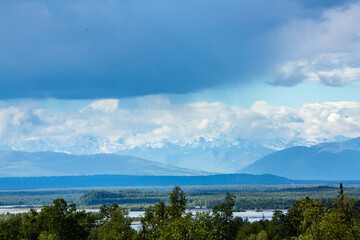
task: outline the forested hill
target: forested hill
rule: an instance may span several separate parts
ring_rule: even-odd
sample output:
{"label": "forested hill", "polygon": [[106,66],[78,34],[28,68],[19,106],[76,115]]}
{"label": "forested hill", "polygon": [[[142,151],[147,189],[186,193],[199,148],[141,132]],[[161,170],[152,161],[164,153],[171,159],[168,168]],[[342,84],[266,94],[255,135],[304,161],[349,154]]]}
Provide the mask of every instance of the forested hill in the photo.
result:
{"label": "forested hill", "polygon": [[221,175],[197,176],[145,176],[123,175],[106,175],[84,176],[72,176],[50,177],[18,177],[0,178],[0,190],[42,189],[71,188],[109,187],[132,186],[150,186],[199,185],[222,185],[245,184],[262,184],[266,185],[299,183],[299,181],[295,181],[285,178],[267,174],[263,175],[239,174],[225,174]]}

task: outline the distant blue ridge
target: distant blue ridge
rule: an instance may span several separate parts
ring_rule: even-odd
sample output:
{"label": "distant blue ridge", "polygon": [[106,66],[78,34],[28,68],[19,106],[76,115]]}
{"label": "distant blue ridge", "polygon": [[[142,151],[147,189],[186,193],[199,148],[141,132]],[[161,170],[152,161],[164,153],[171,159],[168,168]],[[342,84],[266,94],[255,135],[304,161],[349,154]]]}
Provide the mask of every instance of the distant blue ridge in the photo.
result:
{"label": "distant blue ridge", "polygon": [[[313,180],[293,180],[286,178],[268,174],[259,175],[245,174],[218,174],[220,175],[197,176],[145,176],[123,175],[103,175],[81,176],[62,176],[40,177],[8,177],[0,178],[0,190],[19,190],[42,189],[75,188],[109,187],[119,187],[154,186],[173,186],[178,185],[182,186],[197,185],[233,185],[248,184],[269,185],[292,184],[335,184],[340,181]],[[341,182],[351,184],[358,184],[360,181],[346,181],[341,181]]]}

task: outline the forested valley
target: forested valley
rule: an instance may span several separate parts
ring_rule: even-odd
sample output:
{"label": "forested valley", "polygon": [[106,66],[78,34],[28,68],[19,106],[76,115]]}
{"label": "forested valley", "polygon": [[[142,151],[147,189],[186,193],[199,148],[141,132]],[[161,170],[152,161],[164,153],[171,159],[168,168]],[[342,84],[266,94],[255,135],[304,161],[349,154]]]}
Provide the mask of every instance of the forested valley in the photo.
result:
{"label": "forested valley", "polygon": [[[325,202],[331,202],[331,199],[336,197],[338,193],[338,185],[308,185],[301,184],[297,185],[221,185],[199,186],[181,186],[186,193],[187,201],[186,209],[192,209],[197,207],[206,208],[212,208],[223,201],[228,191],[236,197],[234,211],[240,211],[254,209],[288,209],[298,200],[308,197]],[[9,205],[30,208],[38,208],[42,206],[51,204],[54,199],[62,198],[67,202],[76,203],[78,209],[84,209],[94,208],[99,209],[101,205],[114,203],[133,211],[144,211],[150,206],[160,201],[169,204],[168,194],[172,191],[172,187],[163,187],[156,186],[152,187],[122,188],[68,189],[59,189],[0,191],[0,207]],[[354,199],[356,205],[360,205],[360,185],[356,184],[346,184],[346,193]]]}
{"label": "forested valley", "polygon": [[101,206],[99,213],[86,212],[82,210],[78,210],[75,203],[68,203],[63,199],[55,199],[52,204],[44,205],[40,212],[32,210],[26,213],[3,216],[0,222],[0,240],[20,240],[24,239],[37,240],[79,240],[86,239],[93,240],[132,239],[136,240],[159,239],[195,239],[212,239],[216,240],[251,239],[360,239],[360,215],[359,210],[355,205],[354,200],[346,195],[341,186],[336,197],[329,201],[321,201],[306,197],[295,202],[286,213],[276,210],[271,220],[263,219],[253,223],[239,217],[233,217],[233,212],[236,200],[236,196],[227,192],[222,202],[213,206],[212,210],[207,212],[198,212],[194,214],[186,210],[188,200],[184,191],[176,185],[168,196],[167,203],[161,200],[146,209],[144,216],[140,218],[140,228],[136,230],[130,226],[134,220],[128,216],[128,209],[113,203],[105,204]]}

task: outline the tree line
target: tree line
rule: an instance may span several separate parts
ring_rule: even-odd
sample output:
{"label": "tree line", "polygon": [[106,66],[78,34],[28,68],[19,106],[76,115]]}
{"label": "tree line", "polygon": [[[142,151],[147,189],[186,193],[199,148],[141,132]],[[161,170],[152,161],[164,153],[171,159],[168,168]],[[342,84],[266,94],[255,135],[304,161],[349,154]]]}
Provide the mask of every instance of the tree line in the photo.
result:
{"label": "tree line", "polygon": [[[240,211],[244,209],[288,209],[298,200],[308,196],[313,199],[318,199],[322,201],[328,201],[337,196],[338,187],[331,185],[327,186],[307,185],[277,185],[273,186],[257,185],[220,185],[215,186],[182,186],[183,190],[186,192],[187,204],[186,208],[195,208],[199,206],[206,207],[211,209],[216,205],[221,203],[226,195],[226,192],[230,192],[236,196],[235,211]],[[68,202],[74,202],[78,208],[99,208],[104,204],[110,204],[115,203],[128,208],[133,211],[144,211],[150,206],[154,205],[160,200],[169,205],[168,193],[172,191],[172,187],[150,187],[152,188],[128,189],[100,190],[78,189],[54,190],[5,191],[0,191],[0,206],[13,205],[22,205],[38,207],[52,203],[54,199],[62,198]],[[360,206],[360,185],[347,185],[346,193],[357,201],[354,203]]]}
{"label": "tree line", "polygon": [[176,186],[170,194],[168,203],[161,201],[147,208],[144,215],[140,220],[140,230],[134,230],[131,225],[133,221],[129,216],[128,210],[116,204],[106,204],[101,206],[99,214],[77,210],[75,203],[68,203],[62,199],[55,199],[51,205],[45,205],[39,213],[32,209],[28,213],[12,215],[7,219],[0,222],[0,240],[21,240],[25,239],[34,240],[149,240],[157,239],[170,240],[230,240],[295,239],[360,239],[360,212],[354,205],[354,201],[345,195],[341,184],[338,196],[330,203],[312,199],[308,197],[297,201],[289,208],[287,214],[280,211],[275,211],[272,220],[263,220],[251,223],[246,219],[232,216],[236,198],[233,194],[227,193],[223,202],[214,206],[211,212],[198,212],[194,214],[186,210],[187,199],[184,192],[180,187]]}

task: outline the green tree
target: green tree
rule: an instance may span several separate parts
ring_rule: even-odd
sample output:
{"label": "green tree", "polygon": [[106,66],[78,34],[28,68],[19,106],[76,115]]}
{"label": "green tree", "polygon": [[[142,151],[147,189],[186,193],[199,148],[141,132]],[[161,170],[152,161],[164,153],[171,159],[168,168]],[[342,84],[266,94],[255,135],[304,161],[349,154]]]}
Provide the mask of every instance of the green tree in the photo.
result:
{"label": "green tree", "polygon": [[270,239],[277,240],[286,239],[289,237],[288,224],[288,220],[286,214],[279,210],[275,210],[271,221],[270,222],[267,227],[267,233]]}
{"label": "green tree", "polygon": [[119,207],[119,205],[117,204],[105,204],[100,207],[100,211],[99,212],[101,221],[104,221],[110,219],[110,213]]}
{"label": "green tree", "polygon": [[7,221],[3,222],[0,221],[0,240],[21,240],[21,234],[20,234],[22,223],[22,215],[20,214],[15,214],[17,215],[12,215]]}
{"label": "green tree", "polygon": [[183,217],[177,218],[171,218],[165,221],[163,225],[158,229],[158,233],[156,237],[150,239],[173,240],[214,240],[217,238],[214,238],[209,230],[206,225],[203,225],[202,219],[197,218],[190,213],[186,213]]}
{"label": "green tree", "polygon": [[261,230],[256,236],[256,240],[268,240],[268,235],[266,231],[265,230]]}
{"label": "green tree", "polygon": [[243,225],[243,222],[241,218],[236,218],[234,221],[233,216],[233,211],[236,197],[233,195],[229,193],[227,193],[225,197],[225,201],[222,203],[214,206],[213,209],[213,226],[215,234],[218,238],[219,239],[233,239],[236,237],[239,227]]}
{"label": "green tree", "polygon": [[230,222],[232,220],[233,216],[233,211],[236,197],[233,195],[229,193],[227,193],[225,197],[225,202],[214,206],[213,209],[213,213],[215,217],[221,219],[225,224]]}
{"label": "green tree", "polygon": [[39,236],[38,240],[57,240],[60,239],[53,234],[50,234],[50,233],[43,231],[45,232],[42,232]]}
{"label": "green tree", "polygon": [[55,199],[52,205],[45,205],[42,209],[38,216],[38,222],[41,232],[48,234],[49,236],[53,236],[57,239],[62,240],[77,240],[86,239],[95,225],[95,218],[92,213],[85,213],[85,211],[76,211],[76,205],[73,203],[68,204],[64,199]]}
{"label": "green tree", "polygon": [[308,227],[306,232],[302,236],[303,239],[324,240],[339,239],[360,239],[360,219],[359,212],[354,209],[354,201],[350,198],[347,197],[342,188],[342,184],[341,184],[338,198],[333,201],[333,207],[328,210],[323,214],[322,213],[320,220],[319,218],[315,221]]}
{"label": "green tree", "polygon": [[142,227],[139,238],[141,239],[154,240],[162,239],[167,240],[167,239],[176,240],[198,240],[205,239],[214,240],[218,238],[213,237],[212,230],[214,222],[210,212],[202,213],[198,213],[194,216],[191,212],[185,214],[186,198],[184,193],[180,187],[174,187],[173,191],[169,195],[170,203],[167,207],[164,202],[160,201],[146,210],[143,218],[141,219]]}
{"label": "green tree", "polygon": [[258,221],[258,222],[249,223],[240,228],[236,237],[237,240],[248,239],[256,239],[257,234],[261,231],[264,230],[264,225],[262,224]]}
{"label": "green tree", "polygon": [[161,238],[162,235],[165,234],[164,229],[171,224],[174,219],[182,218],[185,211],[187,200],[184,192],[179,186],[175,186],[169,195],[170,203],[167,207],[164,202],[160,201],[156,204],[148,208],[145,212],[144,216],[141,220],[142,227],[141,228],[140,235],[142,239],[156,239]]}
{"label": "green tree", "polygon": [[25,239],[32,240],[36,240],[38,239],[41,232],[41,230],[39,226],[38,213],[33,209],[29,209],[31,210],[27,213],[23,214],[23,223],[21,229],[21,234]]}
{"label": "green tree", "polygon": [[147,209],[146,210],[144,215],[141,219],[141,227],[140,234],[142,238],[153,236],[155,239],[157,235],[157,231],[160,226],[163,225],[165,220],[169,219],[168,212],[167,214],[168,211],[163,201],[159,201],[158,203],[153,206],[151,206]]}
{"label": "green tree", "polygon": [[168,207],[168,213],[171,218],[178,218],[182,216],[182,215],[185,211],[187,201],[186,198],[184,191],[178,186],[175,186],[173,189],[172,193],[169,194],[170,204]]}
{"label": "green tree", "polygon": [[91,233],[89,239],[98,240],[130,240],[136,236],[136,231],[131,228],[132,219],[128,215],[128,210],[122,207],[118,207],[110,212],[110,216],[109,220],[102,222],[100,226]]}

